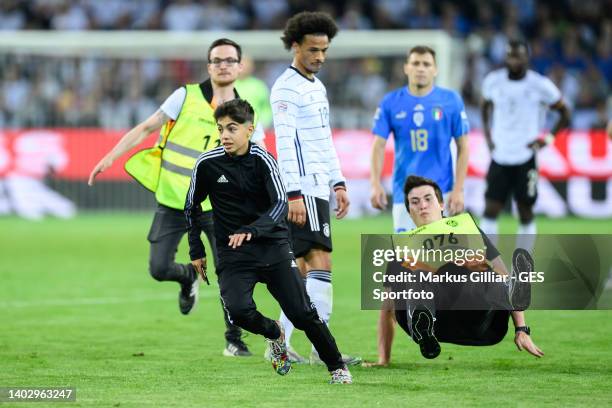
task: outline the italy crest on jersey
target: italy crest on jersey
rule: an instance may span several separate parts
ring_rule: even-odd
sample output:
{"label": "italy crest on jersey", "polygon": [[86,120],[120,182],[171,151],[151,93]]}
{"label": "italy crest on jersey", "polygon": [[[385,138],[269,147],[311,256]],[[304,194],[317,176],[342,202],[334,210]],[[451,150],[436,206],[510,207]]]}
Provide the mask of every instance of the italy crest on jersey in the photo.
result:
{"label": "italy crest on jersey", "polygon": [[442,109],[440,107],[436,107],[432,109],[432,114],[433,118],[435,121],[439,121],[442,119],[443,115]]}

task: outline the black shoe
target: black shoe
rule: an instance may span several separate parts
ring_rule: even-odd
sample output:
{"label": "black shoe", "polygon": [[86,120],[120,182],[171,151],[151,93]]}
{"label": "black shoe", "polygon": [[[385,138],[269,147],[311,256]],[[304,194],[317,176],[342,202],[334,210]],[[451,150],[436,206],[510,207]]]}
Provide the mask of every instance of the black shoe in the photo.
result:
{"label": "black shoe", "polygon": [[[513,310],[517,310],[521,311],[525,310],[529,307],[531,298],[531,285],[528,273],[534,271],[534,261],[531,255],[526,249],[520,248],[516,248],[512,257],[512,276],[510,292],[510,299]],[[528,272],[526,274],[518,275],[523,272]]]}
{"label": "black shoe", "polygon": [[434,359],[441,353],[441,347],[434,334],[434,318],[431,312],[425,307],[419,307],[414,312],[412,318],[412,331],[413,337],[419,345],[422,356],[428,359]]}
{"label": "black shoe", "polygon": [[181,284],[181,289],[179,293],[179,306],[180,312],[184,315],[188,315],[194,310],[196,305],[197,305],[199,292],[199,279],[197,274],[194,274],[194,279],[191,283],[187,284]]}
{"label": "black shoe", "polygon": [[246,344],[240,339],[236,340],[226,342],[226,346],[223,351],[223,355],[229,357],[247,357],[252,355]]}

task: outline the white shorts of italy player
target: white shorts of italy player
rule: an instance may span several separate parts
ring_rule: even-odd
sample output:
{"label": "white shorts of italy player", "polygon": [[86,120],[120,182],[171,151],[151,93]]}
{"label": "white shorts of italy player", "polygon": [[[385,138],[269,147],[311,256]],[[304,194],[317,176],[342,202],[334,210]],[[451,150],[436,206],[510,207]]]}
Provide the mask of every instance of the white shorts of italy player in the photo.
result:
{"label": "white shorts of italy player", "polygon": [[[406,208],[404,204],[394,203],[392,209],[394,233],[399,233],[409,231],[416,227]],[[445,215],[448,215],[449,208],[448,205],[448,198],[451,192],[446,192],[448,193],[443,194],[444,206]]]}

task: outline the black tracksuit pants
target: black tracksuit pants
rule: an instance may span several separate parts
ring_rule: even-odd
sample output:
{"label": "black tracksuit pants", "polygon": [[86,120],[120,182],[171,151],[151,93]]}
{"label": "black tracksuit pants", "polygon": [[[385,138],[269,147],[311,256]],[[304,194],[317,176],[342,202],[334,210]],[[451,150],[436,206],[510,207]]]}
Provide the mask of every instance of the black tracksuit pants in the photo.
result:
{"label": "black tracksuit pants", "polygon": [[[152,277],[159,281],[174,281],[180,284],[190,284],[196,272],[191,264],[180,264],[175,262],[175,257],[179,243],[186,232],[186,221],[184,212],[158,204],[148,236],[150,244],[149,271]],[[216,265],[217,257],[216,245],[213,224],[212,211],[202,212],[198,222],[199,226],[206,235],[213,252],[213,260]],[[235,342],[241,339],[241,331],[239,327],[230,323],[224,313],[226,329],[225,334],[226,341]]]}
{"label": "black tracksuit pants", "polygon": [[280,335],[280,331],[275,321],[264,316],[256,309],[256,305],[253,299],[253,291],[256,283],[260,282],[266,284],[269,291],[278,302],[285,314],[297,329],[303,330],[318,352],[321,359],[330,371],[343,367],[342,360],[335,341],[327,326],[319,317],[308,296],[301,276],[295,264],[293,259],[287,259],[270,264],[251,262],[224,262],[224,254],[220,253],[218,276],[221,295],[224,306],[231,322],[250,332],[262,335],[269,339],[277,339]]}

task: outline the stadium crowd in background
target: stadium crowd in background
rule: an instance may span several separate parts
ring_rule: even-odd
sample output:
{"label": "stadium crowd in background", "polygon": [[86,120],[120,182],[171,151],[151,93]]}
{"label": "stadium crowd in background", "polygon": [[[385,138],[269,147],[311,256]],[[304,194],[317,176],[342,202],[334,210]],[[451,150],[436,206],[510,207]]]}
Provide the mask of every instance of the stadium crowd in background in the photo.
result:
{"label": "stadium crowd in background", "polygon": [[[431,2],[424,0],[307,1],[301,0],[134,0],[130,1],[112,0],[3,0],[0,4],[0,31],[21,30],[146,30],[221,30],[280,29],[289,16],[300,10],[319,10],[327,12],[337,21],[341,29],[442,29],[455,37],[465,39],[467,52],[465,75],[461,87],[472,128],[481,128],[477,109],[482,81],[487,72],[502,65],[506,43],[510,37],[526,37],[531,48],[533,69],[550,77],[561,90],[573,111],[572,127],[577,129],[604,128],[612,108],[609,93],[612,76],[612,22],[610,1],[588,0],[512,0]],[[37,126],[89,126],[117,129],[128,128],[143,120],[174,89],[184,82],[199,80],[201,61],[120,60],[53,58],[0,55],[0,126],[10,128]],[[335,59],[321,75],[321,80],[326,83],[334,109],[332,126],[368,128],[374,106],[387,91],[403,85],[403,55],[393,59],[364,58],[359,60]],[[270,85],[286,67],[286,61],[256,63],[255,75]]]}

